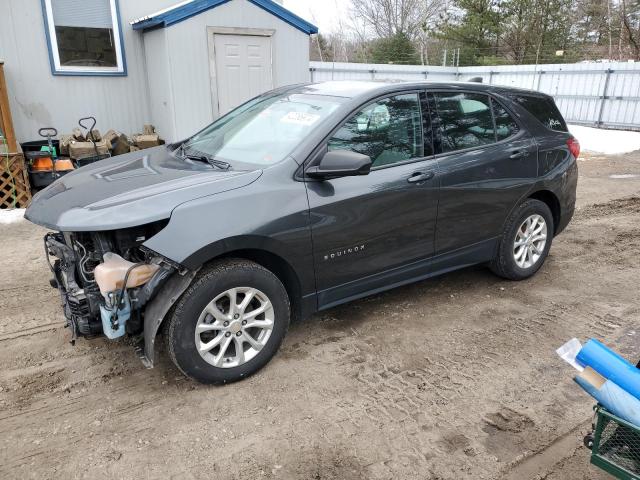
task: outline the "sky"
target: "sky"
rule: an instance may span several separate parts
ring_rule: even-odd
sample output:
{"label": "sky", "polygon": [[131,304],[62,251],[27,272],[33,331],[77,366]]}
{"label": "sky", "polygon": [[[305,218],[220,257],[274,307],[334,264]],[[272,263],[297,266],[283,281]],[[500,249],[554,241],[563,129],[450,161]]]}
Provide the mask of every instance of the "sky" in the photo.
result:
{"label": "sky", "polygon": [[319,28],[320,32],[327,34],[333,32],[337,27],[337,18],[345,18],[347,14],[347,10],[349,2],[346,0],[284,0],[283,6],[304,19],[314,24]]}

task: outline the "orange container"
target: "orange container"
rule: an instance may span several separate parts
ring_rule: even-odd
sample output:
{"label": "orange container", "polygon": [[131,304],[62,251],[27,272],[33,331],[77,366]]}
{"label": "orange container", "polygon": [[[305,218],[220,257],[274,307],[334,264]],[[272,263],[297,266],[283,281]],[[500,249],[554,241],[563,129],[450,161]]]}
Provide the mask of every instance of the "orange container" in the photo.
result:
{"label": "orange container", "polygon": [[[35,172],[49,172],[53,171],[53,163],[51,157],[37,157],[32,160],[32,165],[31,170]],[[58,159],[55,163],[55,170],[60,172],[74,170],[74,167],[70,159]]]}
{"label": "orange container", "polygon": [[74,170],[74,167],[70,159],[57,159],[55,163],[55,169],[60,172]]}
{"label": "orange container", "polygon": [[53,171],[53,165],[51,157],[37,157],[32,160],[32,168],[31,166],[32,171],[42,172],[47,171]]}

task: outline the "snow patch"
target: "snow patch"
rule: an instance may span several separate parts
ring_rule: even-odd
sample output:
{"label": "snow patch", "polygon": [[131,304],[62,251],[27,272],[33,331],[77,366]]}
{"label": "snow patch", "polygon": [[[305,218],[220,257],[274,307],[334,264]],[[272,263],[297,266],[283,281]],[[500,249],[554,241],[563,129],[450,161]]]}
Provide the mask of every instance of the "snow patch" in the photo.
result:
{"label": "snow patch", "polygon": [[22,221],[24,217],[25,209],[0,209],[0,224],[9,224],[17,222]]}
{"label": "snow patch", "polygon": [[635,178],[640,177],[640,175],[636,174],[612,174],[608,176],[610,177],[608,178],[617,179],[622,179]]}
{"label": "snow patch", "polygon": [[640,150],[640,132],[616,130],[599,129],[595,128],[575,125],[569,125],[569,130],[578,140],[581,147],[581,151],[588,152],[606,154],[620,154]]}

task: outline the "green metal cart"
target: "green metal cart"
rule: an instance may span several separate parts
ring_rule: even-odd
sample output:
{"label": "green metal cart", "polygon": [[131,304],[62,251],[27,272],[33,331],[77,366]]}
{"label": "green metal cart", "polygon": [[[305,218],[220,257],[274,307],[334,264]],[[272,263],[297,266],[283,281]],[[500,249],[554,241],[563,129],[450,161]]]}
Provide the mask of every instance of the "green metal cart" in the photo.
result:
{"label": "green metal cart", "polygon": [[591,449],[591,463],[609,473],[616,478],[624,480],[640,480],[640,428],[612,414],[598,404],[595,408],[593,432],[585,437],[585,445]]}

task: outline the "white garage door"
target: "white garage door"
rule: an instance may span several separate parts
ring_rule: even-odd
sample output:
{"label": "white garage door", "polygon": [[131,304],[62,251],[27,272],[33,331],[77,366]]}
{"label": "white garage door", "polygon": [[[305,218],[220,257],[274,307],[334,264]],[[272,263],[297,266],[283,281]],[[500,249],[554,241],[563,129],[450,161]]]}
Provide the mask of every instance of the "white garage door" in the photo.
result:
{"label": "white garage door", "polygon": [[273,88],[271,52],[271,37],[266,36],[214,34],[214,46],[215,78],[218,102],[219,115],[223,115],[249,99]]}

